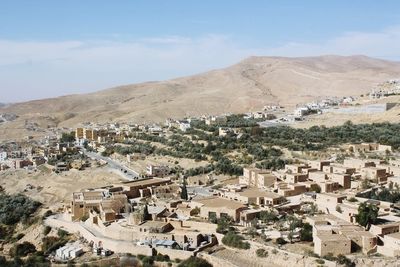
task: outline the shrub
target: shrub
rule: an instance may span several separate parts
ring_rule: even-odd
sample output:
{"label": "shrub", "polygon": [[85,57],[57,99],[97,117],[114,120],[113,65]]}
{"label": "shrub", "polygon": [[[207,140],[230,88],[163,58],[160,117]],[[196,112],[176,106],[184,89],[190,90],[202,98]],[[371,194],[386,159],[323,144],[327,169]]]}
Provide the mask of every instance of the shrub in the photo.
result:
{"label": "shrub", "polygon": [[244,239],[243,237],[233,232],[228,232],[222,239],[222,243],[228,246],[237,248],[242,249],[248,249],[250,248],[250,244],[247,242],[243,241]]}
{"label": "shrub", "polygon": [[266,249],[261,248],[256,250],[256,255],[259,257],[267,257],[268,255],[268,251],[264,250]]}
{"label": "shrub", "polygon": [[45,226],[43,230],[43,233],[45,236],[50,233],[50,232],[52,228],[49,226]]}
{"label": "shrub", "polygon": [[319,264],[323,264],[326,262],[322,259],[316,259],[316,262]]}
{"label": "shrub", "polygon": [[358,202],[358,200],[354,197],[352,197],[346,200],[350,201],[348,202]]}
{"label": "shrub", "polygon": [[223,217],[217,220],[217,226],[216,231],[217,233],[226,234],[228,232],[229,228],[232,223],[233,219],[229,217]]}
{"label": "shrub", "polygon": [[20,194],[16,195],[8,195],[0,192],[0,224],[12,225],[17,223],[21,221],[25,222],[31,214],[35,213],[41,204],[41,203],[34,201],[29,198],[25,196]]}
{"label": "shrub", "polygon": [[155,261],[165,262],[169,262],[170,261],[170,257],[168,255],[164,255],[160,253],[158,253],[155,257]]}
{"label": "shrub", "polygon": [[351,267],[356,265],[350,260],[350,259],[345,256],[341,254],[340,253],[337,257],[336,262],[341,265],[345,265],[347,267]]}
{"label": "shrub", "polygon": [[4,240],[6,242],[10,241],[12,239],[14,231],[14,226],[1,225],[0,223],[0,240]]}
{"label": "shrub", "polygon": [[286,239],[284,239],[280,237],[275,240],[276,244],[283,245],[287,243],[285,240]]}
{"label": "shrub", "polygon": [[59,229],[57,233],[57,234],[60,238],[64,238],[64,237],[68,236],[68,232],[62,229]]}
{"label": "shrub", "polygon": [[207,261],[203,259],[197,257],[191,256],[191,257],[179,263],[178,267],[212,267],[212,265]]}
{"label": "shrub", "polygon": [[142,254],[138,254],[137,257],[140,261],[141,260],[146,257],[146,256]]}
{"label": "shrub", "polygon": [[18,240],[22,239],[25,235],[26,234],[20,233],[16,235],[15,239]]}
{"label": "shrub", "polygon": [[44,237],[42,240],[42,251],[47,255],[59,248],[66,244],[68,241],[69,240],[57,238],[59,237],[47,236],[49,237]]}
{"label": "shrub", "polygon": [[14,257],[24,257],[31,253],[36,252],[36,247],[31,243],[26,241],[22,243],[14,245],[10,250],[10,255],[12,255]]}
{"label": "shrub", "polygon": [[338,258],[334,257],[333,253],[329,253],[323,257],[325,259],[331,261],[336,261],[337,259]]}
{"label": "shrub", "polygon": [[45,219],[53,214],[54,213],[50,210],[48,210],[43,214],[42,219]]}
{"label": "shrub", "polygon": [[145,267],[149,267],[153,266],[154,262],[154,260],[152,256],[146,256],[141,260],[142,262],[142,266]]}

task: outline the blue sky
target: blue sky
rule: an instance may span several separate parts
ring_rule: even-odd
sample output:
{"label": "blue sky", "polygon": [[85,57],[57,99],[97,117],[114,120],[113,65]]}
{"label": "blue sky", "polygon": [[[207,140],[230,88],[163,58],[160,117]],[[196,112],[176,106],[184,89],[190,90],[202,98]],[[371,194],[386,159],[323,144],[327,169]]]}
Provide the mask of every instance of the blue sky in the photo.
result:
{"label": "blue sky", "polygon": [[343,55],[362,54],[386,59],[399,60],[400,32],[400,1],[336,0],[327,1],[307,0],[256,1],[214,0],[190,1],[186,0],[128,1],[84,0],[52,1],[38,0],[34,1],[2,0],[0,4],[0,102],[20,101],[75,93],[88,92],[119,85],[152,80],[162,80],[201,72],[234,64],[244,58],[253,55],[278,56],[308,56],[324,54],[339,54]]}

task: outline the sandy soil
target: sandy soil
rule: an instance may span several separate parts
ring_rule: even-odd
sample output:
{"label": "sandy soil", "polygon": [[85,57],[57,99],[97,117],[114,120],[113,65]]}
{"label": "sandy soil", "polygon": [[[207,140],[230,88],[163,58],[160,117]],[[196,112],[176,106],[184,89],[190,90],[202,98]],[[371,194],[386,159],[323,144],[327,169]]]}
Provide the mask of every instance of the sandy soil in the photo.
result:
{"label": "sandy soil", "polygon": [[[312,126],[319,126],[324,125],[328,127],[341,125],[347,121],[351,121],[355,124],[368,123],[376,123],[383,122],[400,123],[400,106],[397,106],[387,111],[382,113],[348,114],[326,113],[319,115],[314,115],[306,117],[306,120],[292,125],[293,127],[300,128],[308,128]],[[388,103],[400,103],[400,96],[393,96],[378,100],[370,101],[364,98],[359,103],[363,105],[379,104]]]}
{"label": "sandy soil", "polygon": [[[0,185],[10,194],[22,192],[26,195],[42,203],[50,208],[55,209],[62,206],[63,203],[70,201],[72,193],[85,188],[98,187],[103,186],[121,181],[121,177],[116,174],[112,173],[106,168],[90,168],[82,171],[72,170],[58,174],[52,172],[47,168],[43,166],[37,172],[29,173],[24,170],[20,170],[16,171],[8,170],[0,173]],[[32,185],[34,189],[27,189],[28,184]]]}
{"label": "sandy soil", "polygon": [[172,168],[175,166],[179,166],[186,170],[192,168],[209,165],[207,161],[196,161],[192,159],[182,158],[176,158],[169,156],[148,156],[143,160],[132,161],[129,163],[127,162],[125,157],[118,155],[113,155],[112,157],[117,159],[125,164],[134,170],[140,173],[146,173],[146,166],[150,164],[157,165],[166,165]]}

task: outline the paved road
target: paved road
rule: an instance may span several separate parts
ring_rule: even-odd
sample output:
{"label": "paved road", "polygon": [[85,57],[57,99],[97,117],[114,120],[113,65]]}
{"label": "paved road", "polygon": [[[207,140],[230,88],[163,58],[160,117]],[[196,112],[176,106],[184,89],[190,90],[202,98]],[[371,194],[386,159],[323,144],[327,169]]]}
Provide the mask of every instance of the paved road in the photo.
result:
{"label": "paved road", "polygon": [[139,173],[116,161],[111,159],[112,158],[102,156],[99,154],[94,152],[90,152],[84,149],[84,153],[88,156],[95,159],[100,160],[107,162],[109,168],[111,169],[120,175],[125,179],[130,180],[132,180],[143,179],[139,177]]}

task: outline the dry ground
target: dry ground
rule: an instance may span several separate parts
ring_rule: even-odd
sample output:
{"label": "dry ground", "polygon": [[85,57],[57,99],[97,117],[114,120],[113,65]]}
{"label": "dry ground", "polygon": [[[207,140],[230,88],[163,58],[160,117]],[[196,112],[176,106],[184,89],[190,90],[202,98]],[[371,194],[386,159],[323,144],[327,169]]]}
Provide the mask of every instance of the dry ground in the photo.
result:
{"label": "dry ground", "polygon": [[[46,206],[50,208],[55,209],[62,206],[62,203],[66,203],[71,200],[71,196],[73,192],[86,188],[91,188],[103,186],[121,181],[121,177],[111,172],[106,168],[90,168],[82,171],[72,170],[58,174],[52,172],[47,168],[43,166],[37,172],[29,173],[24,170],[17,170],[19,171],[9,170],[0,172],[0,184],[9,194],[24,192],[24,194],[36,200],[41,202]],[[29,184],[35,187],[33,189],[24,191]]]}

